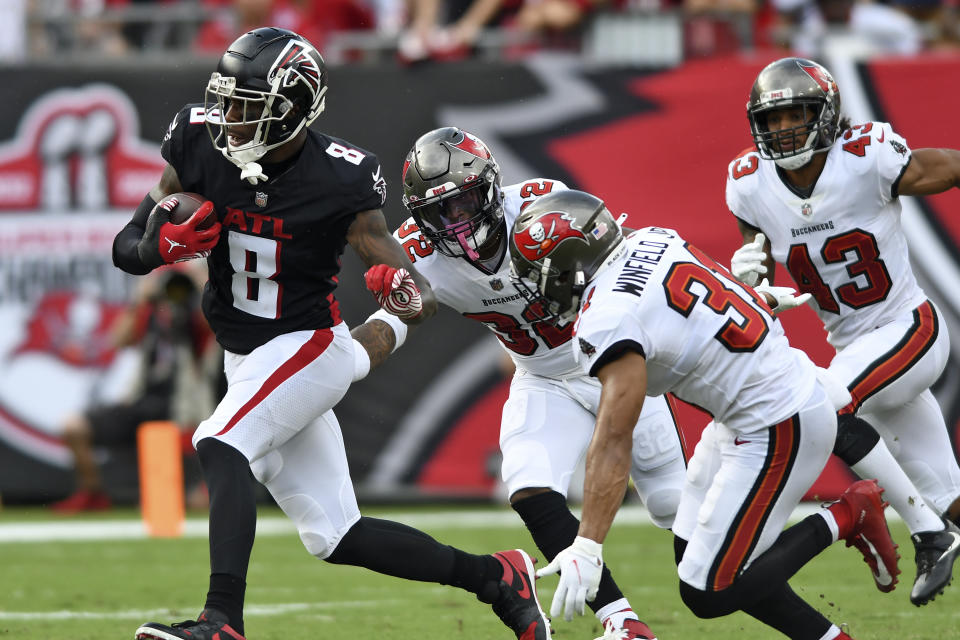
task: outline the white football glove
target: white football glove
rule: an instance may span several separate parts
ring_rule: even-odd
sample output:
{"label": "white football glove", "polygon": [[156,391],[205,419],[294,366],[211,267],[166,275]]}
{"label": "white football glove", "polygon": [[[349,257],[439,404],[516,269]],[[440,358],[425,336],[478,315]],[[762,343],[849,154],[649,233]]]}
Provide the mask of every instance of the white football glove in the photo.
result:
{"label": "white football glove", "polygon": [[767,255],[763,250],[766,239],[764,233],[757,233],[753,241],[742,246],[733,254],[731,261],[731,273],[740,281],[751,286],[756,285],[760,275],[766,274],[767,269],[762,263],[767,259]]}
{"label": "white football glove", "polygon": [[799,306],[807,302],[811,297],[811,293],[805,293],[798,295],[795,289],[788,287],[781,287],[771,286],[765,277],[760,284],[754,287],[755,291],[760,294],[768,294],[774,298],[776,304],[772,305],[773,314],[778,314],[782,312]]}
{"label": "white football glove", "polygon": [[422,311],[422,304],[421,293],[409,272],[404,268],[397,269],[384,264],[376,264],[365,273],[365,280],[367,288],[372,292],[380,306],[386,311],[404,320],[410,320],[419,316]]}
{"label": "white football glove", "polygon": [[545,567],[536,572],[537,578],[560,572],[560,579],[553,598],[550,611],[551,617],[558,617],[563,610],[565,620],[571,621],[575,610],[578,615],[584,615],[586,601],[593,601],[596,597],[600,582],[603,564],[602,555],[602,544],[578,535],[572,545],[562,551]]}

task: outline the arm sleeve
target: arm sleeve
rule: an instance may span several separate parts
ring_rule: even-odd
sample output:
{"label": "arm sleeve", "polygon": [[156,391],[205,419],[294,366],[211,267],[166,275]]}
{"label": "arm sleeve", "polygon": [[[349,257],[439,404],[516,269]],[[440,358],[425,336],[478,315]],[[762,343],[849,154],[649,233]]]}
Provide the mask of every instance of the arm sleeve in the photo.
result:
{"label": "arm sleeve", "polygon": [[[156,204],[152,197],[148,194],[139,205],[132,219],[116,236],[113,244],[112,255],[115,266],[128,273],[140,276],[147,273],[151,270],[141,262],[138,254],[137,247],[144,234],[148,217]],[[161,155],[177,172],[179,177],[183,177],[182,149],[184,145],[183,140],[187,126],[192,119],[192,115],[196,110],[199,118],[203,108],[187,105],[176,114],[169,125],[161,143]]]}
{"label": "arm sleeve", "polygon": [[143,275],[151,270],[141,262],[138,252],[138,245],[143,236],[148,216],[156,204],[152,197],[148,193],[138,207],[131,221],[118,233],[113,242],[112,255],[114,265],[126,272],[135,275]]}

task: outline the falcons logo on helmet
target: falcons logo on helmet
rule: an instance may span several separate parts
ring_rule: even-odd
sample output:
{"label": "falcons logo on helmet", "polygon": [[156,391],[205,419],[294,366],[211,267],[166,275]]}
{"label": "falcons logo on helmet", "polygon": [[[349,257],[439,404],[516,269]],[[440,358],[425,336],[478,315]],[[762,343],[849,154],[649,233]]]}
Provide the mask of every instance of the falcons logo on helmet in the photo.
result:
{"label": "falcons logo on helmet", "polygon": [[522,255],[530,261],[535,261],[545,256],[564,240],[570,238],[574,238],[587,241],[586,235],[571,226],[574,219],[566,214],[559,212],[551,212],[542,216],[529,227],[518,234],[515,241]]}
{"label": "falcons logo on helmet", "polygon": [[315,49],[308,43],[302,40],[290,40],[284,49],[274,62],[269,71],[267,77],[268,82],[273,84],[277,78],[281,79],[283,87],[291,87],[301,80],[310,88],[315,96],[321,89],[321,70],[311,52],[315,53]]}

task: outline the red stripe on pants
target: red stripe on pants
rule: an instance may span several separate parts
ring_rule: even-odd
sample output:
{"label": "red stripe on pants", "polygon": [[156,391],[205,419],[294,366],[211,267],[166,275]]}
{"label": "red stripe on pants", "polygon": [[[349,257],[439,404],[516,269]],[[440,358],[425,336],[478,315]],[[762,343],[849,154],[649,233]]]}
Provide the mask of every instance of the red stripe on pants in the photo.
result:
{"label": "red stripe on pants", "polygon": [[854,413],[865,400],[900,376],[911,367],[936,339],[938,333],[936,313],[930,303],[926,302],[916,309],[917,322],[913,331],[902,347],[881,363],[869,371],[850,390],[852,402],[840,410],[840,414]]}
{"label": "red stripe on pants", "polygon": [[794,448],[797,437],[795,419],[792,417],[770,428],[774,434],[773,450],[769,454],[767,466],[745,502],[745,507],[741,509],[739,520],[734,525],[735,529],[718,565],[712,588],[718,591],[731,586],[751,551],[769,512],[773,508],[776,497],[787,480],[792,465]]}
{"label": "red stripe on pants", "polygon": [[216,435],[222,435],[230,430],[241,419],[283,383],[316,359],[323,353],[333,340],[333,331],[328,328],[315,331],[308,341],[289,359],[277,368],[266,380],[258,391],[239,410]]}

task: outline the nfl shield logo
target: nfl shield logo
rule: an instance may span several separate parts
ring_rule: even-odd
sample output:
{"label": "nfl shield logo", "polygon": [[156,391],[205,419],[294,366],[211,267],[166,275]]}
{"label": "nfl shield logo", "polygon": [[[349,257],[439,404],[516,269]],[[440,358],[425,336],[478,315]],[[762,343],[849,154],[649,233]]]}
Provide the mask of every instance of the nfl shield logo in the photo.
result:
{"label": "nfl shield logo", "polygon": [[264,192],[259,192],[259,191],[255,193],[255,205],[259,207],[266,207],[268,199],[268,195]]}
{"label": "nfl shield logo", "polygon": [[809,218],[812,214],[812,208],[810,204],[805,202],[801,207],[801,213],[804,217]]}
{"label": "nfl shield logo", "polygon": [[494,291],[498,291],[502,290],[504,285],[500,278],[495,278],[490,281],[490,285]]}

